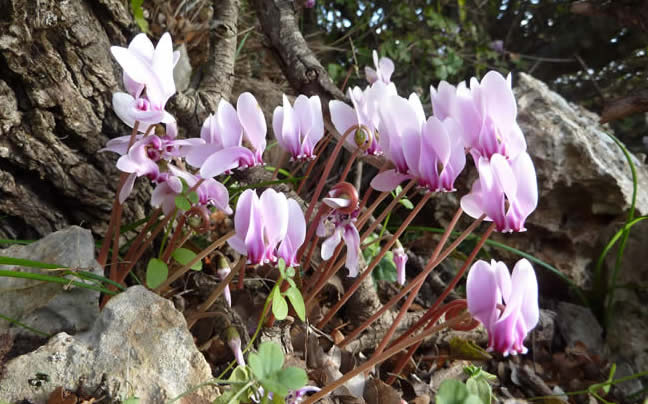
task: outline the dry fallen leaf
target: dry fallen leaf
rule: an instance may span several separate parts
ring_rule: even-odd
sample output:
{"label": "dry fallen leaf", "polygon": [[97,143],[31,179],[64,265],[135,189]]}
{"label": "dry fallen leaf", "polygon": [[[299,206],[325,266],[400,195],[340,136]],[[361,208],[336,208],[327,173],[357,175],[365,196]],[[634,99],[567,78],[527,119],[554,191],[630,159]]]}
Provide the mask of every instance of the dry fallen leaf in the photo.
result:
{"label": "dry fallen leaf", "polygon": [[48,399],[47,404],[78,404],[78,396],[72,392],[66,390],[61,386],[57,387],[50,395]]}

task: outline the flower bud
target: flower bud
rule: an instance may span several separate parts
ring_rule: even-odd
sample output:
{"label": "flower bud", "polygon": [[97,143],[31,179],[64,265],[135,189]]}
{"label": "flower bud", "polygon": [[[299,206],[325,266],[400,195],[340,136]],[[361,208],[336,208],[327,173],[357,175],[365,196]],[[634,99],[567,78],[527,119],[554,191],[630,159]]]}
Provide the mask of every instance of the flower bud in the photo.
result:
{"label": "flower bud", "polygon": [[229,346],[233,353],[236,359],[237,363],[241,366],[246,366],[246,365],[241,348],[241,340],[238,332],[234,326],[229,326],[225,331],[228,346]]}

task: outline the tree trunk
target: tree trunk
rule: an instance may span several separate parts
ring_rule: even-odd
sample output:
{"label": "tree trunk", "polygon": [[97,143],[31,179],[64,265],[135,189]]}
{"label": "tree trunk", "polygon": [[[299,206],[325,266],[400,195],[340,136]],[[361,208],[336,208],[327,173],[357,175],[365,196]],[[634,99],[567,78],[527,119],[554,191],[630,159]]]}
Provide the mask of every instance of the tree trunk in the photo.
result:
{"label": "tree trunk", "polygon": [[[71,224],[78,224],[91,229],[97,234],[102,234],[108,222],[118,177],[115,153],[99,153],[109,138],[129,134],[129,129],[117,119],[111,109],[112,93],[121,87],[121,70],[111,57],[110,45],[126,45],[137,31],[126,5],[126,0],[0,0],[0,217],[0,238],[35,238]],[[175,98],[170,112],[178,117],[180,127],[197,128],[222,97],[228,98],[231,90],[239,0],[214,0],[210,46],[211,52],[200,85]],[[124,207],[125,221],[143,217],[149,203],[150,187],[145,180],[137,180],[136,189]]]}

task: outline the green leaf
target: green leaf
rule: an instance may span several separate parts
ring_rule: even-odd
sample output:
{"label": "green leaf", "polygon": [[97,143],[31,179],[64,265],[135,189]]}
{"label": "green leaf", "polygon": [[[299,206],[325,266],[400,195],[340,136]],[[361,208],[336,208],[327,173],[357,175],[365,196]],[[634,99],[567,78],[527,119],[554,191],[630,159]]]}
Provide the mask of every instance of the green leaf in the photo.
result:
{"label": "green leaf", "polygon": [[237,366],[232,372],[228,380],[234,382],[245,382],[249,381],[250,377],[246,368],[241,366]]}
{"label": "green leaf", "polygon": [[121,402],[123,403],[121,404],[139,404],[140,401],[138,397],[130,397]]}
{"label": "green leaf", "polygon": [[288,367],[281,370],[277,375],[277,379],[279,383],[280,383],[289,390],[296,390],[306,385],[308,378],[306,373],[303,369],[295,367]]}
{"label": "green leaf", "polygon": [[149,288],[153,289],[161,285],[167,279],[168,275],[168,268],[166,263],[161,260],[157,258],[152,258],[148,263],[146,273],[146,283]]}
{"label": "green leaf", "polygon": [[287,278],[285,270],[285,263],[283,259],[279,259],[278,264],[278,268],[282,279],[286,279]]}
{"label": "green leaf", "polygon": [[305,304],[301,293],[298,288],[293,286],[288,289],[285,293],[292,305],[301,321],[305,321],[306,315],[305,308]]}
{"label": "green leaf", "polygon": [[485,404],[487,403],[482,403],[479,397],[470,393],[465,385],[460,381],[452,379],[446,379],[441,384],[435,398],[436,400],[436,404]]}
{"label": "green leaf", "polygon": [[67,268],[63,266],[25,259],[9,257],[4,256],[0,256],[0,265],[8,265],[30,267],[37,268],[54,269]]}
{"label": "green leaf", "polygon": [[145,33],[149,33],[149,28],[148,23],[144,17],[142,5],[144,0],[131,0],[130,4],[134,19],[141,31]]}
{"label": "green leaf", "polygon": [[[172,253],[172,257],[178,262],[183,265],[186,265],[197,256],[193,251],[185,248],[178,248]],[[197,261],[190,269],[195,270],[199,271],[202,270],[202,261]]]}
{"label": "green leaf", "polygon": [[188,200],[193,204],[197,204],[199,202],[199,198],[197,193],[195,192],[197,191],[191,191],[187,196]]}
{"label": "green leaf", "polygon": [[413,204],[409,199],[404,198],[400,200],[399,199],[399,203],[407,209],[410,210],[414,209],[414,205]]}
{"label": "green leaf", "polygon": [[489,383],[485,379],[481,378],[471,377],[466,382],[466,386],[469,392],[474,395],[478,396],[480,400],[483,404],[491,404],[492,396],[492,389]]}
{"label": "green leaf", "polygon": [[274,289],[272,300],[272,311],[274,315],[277,320],[282,320],[286,318],[288,313],[288,306],[278,287]]}
{"label": "green leaf", "polygon": [[187,211],[191,209],[191,202],[183,195],[177,195],[175,198],[175,205],[179,210],[183,211]]}
{"label": "green leaf", "polygon": [[250,353],[248,357],[249,366],[252,372],[257,379],[262,379],[271,377],[282,368],[284,360],[284,356],[278,344],[271,342],[265,342],[260,345],[257,353]]}
{"label": "green leaf", "polygon": [[372,274],[373,279],[377,281],[382,280],[390,282],[396,282],[397,278],[397,271],[396,266],[393,260],[393,253],[389,250],[380,261],[377,265]]}
{"label": "green leaf", "polygon": [[290,287],[295,288],[297,287],[295,282],[292,278],[288,278],[285,280],[289,283]]}
{"label": "green leaf", "polygon": [[492,356],[482,348],[477,345],[472,341],[463,339],[459,337],[453,337],[450,341],[449,345],[450,347],[450,356],[452,359],[475,360],[487,360],[492,359]]}
{"label": "green leaf", "polygon": [[441,384],[435,398],[436,400],[436,404],[462,404],[469,394],[466,386],[461,382],[457,380],[451,379],[445,379]]}

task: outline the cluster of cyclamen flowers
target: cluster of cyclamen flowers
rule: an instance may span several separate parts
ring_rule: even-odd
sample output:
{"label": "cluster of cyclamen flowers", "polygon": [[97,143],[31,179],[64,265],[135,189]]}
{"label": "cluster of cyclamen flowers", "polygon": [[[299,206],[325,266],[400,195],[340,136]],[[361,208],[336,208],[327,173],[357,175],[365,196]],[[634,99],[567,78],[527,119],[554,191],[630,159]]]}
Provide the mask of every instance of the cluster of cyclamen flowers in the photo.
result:
{"label": "cluster of cyclamen flowers", "polygon": [[[340,134],[346,134],[346,142],[368,154],[384,154],[394,167],[378,174],[370,184],[378,191],[391,191],[408,178],[428,192],[455,191],[454,182],[466,165],[466,153],[471,155],[480,174],[469,193],[461,198],[461,206],[468,215],[494,222],[497,230],[503,232],[524,231],[524,221],[537,205],[537,188],[535,170],[526,149],[526,143],[516,120],[517,110],[510,79],[489,71],[480,83],[476,79],[454,86],[442,81],[438,89],[430,88],[433,115],[427,118],[418,95],[401,98],[391,80],[394,62],[373,52],[375,69],[365,68],[369,86],[364,89],[357,87],[347,90],[352,106],[339,101],[330,101],[331,121]],[[136,178],[147,177],[156,185],[150,202],[168,215],[176,209],[176,197],[188,188],[195,188],[198,198],[194,206],[203,209],[211,206],[230,214],[228,189],[213,177],[236,170],[263,164],[267,130],[265,116],[251,93],[242,93],[234,106],[223,99],[203,124],[199,138],[177,139],[176,119],[164,109],[167,102],[176,92],[172,71],[180,55],[173,50],[170,34],[165,33],[155,47],[144,34],[137,35],[127,48],[113,46],[111,52],[123,70],[125,93],[113,94],[113,107],[118,117],[137,132],[135,136],[123,136],[109,141],[104,150],[121,154],[116,166],[128,175],[119,195],[122,204],[131,192]],[[525,260],[517,264],[511,279],[504,263],[475,263],[468,277],[468,304],[470,312],[487,327],[491,336],[490,347],[507,354],[527,351],[522,344],[526,333],[537,324],[537,284],[531,265]],[[249,264],[277,263],[282,258],[288,266],[298,266],[297,253],[304,242],[307,224],[299,203],[272,189],[268,189],[259,196],[254,189],[240,194],[234,218],[236,235],[227,241],[233,249],[246,256]],[[315,147],[325,134],[320,98],[300,95],[292,105],[286,96],[273,113],[272,125],[277,142],[296,161],[313,160]],[[325,238],[321,248],[322,259],[328,260],[343,239],[347,248],[346,266],[350,276],[357,276],[361,240],[355,223],[358,213],[357,197],[349,198],[349,190],[334,188],[323,201],[329,209],[317,225],[317,235]],[[407,256],[398,242],[394,254],[400,284],[404,284]]]}

